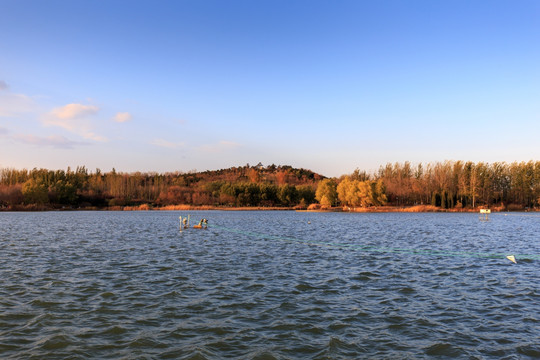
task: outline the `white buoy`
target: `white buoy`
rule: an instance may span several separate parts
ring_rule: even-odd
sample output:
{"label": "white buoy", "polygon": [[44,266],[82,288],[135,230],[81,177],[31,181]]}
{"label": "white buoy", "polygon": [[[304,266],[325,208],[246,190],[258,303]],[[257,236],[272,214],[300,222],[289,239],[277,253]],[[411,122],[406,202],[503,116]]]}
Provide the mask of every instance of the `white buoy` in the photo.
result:
{"label": "white buoy", "polygon": [[480,209],[480,215],[479,219],[482,221],[489,221],[489,217],[488,216],[491,212],[491,210],[489,209]]}
{"label": "white buoy", "polygon": [[507,259],[516,264],[517,264],[516,260],[514,255],[510,255],[506,257]]}

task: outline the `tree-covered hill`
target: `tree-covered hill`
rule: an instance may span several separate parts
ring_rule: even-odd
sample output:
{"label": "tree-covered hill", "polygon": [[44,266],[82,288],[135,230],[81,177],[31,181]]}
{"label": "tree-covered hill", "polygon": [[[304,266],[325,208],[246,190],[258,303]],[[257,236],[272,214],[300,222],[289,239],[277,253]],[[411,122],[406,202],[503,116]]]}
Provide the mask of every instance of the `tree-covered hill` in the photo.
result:
{"label": "tree-covered hill", "polygon": [[160,206],[183,204],[199,206],[203,205],[218,206],[284,206],[288,207],[299,205],[306,206],[315,201],[315,191],[318,181],[325,177],[309,170],[283,166],[270,165],[265,167],[261,164],[254,166],[247,165],[243,166],[211,171],[180,173],[120,173],[115,170],[104,172],[98,169],[90,171],[83,165],[75,169],[59,170],[36,169],[28,170],[0,169],[0,207],[7,208],[33,204],[54,207],[90,207],[131,206],[145,204]]}

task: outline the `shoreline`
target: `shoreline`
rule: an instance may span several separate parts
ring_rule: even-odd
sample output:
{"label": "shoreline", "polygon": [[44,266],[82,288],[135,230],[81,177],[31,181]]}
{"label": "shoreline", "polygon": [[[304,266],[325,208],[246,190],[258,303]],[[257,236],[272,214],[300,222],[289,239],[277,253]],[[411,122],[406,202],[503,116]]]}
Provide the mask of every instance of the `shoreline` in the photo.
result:
{"label": "shoreline", "polygon": [[[332,212],[355,213],[479,213],[481,209],[486,209],[486,207],[445,209],[429,205],[403,206],[387,206],[351,208],[336,207],[330,208],[312,208],[314,209],[295,207],[227,207],[203,205],[199,206],[187,205],[172,205],[160,207],[154,207],[148,204],[144,204],[136,206],[90,207],[81,208],[65,207],[57,207],[33,204],[35,205],[31,205],[15,206],[0,208],[0,212],[30,212],[53,211],[284,211],[307,212]],[[507,208],[498,206],[489,208],[492,213],[503,212],[539,212],[540,209]]]}

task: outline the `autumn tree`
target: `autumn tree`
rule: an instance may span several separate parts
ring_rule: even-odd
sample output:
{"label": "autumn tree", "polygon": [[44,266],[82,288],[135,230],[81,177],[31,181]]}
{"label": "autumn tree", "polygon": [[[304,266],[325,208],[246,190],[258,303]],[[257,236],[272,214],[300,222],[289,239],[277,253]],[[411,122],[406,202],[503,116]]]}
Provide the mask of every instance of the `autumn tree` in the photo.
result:
{"label": "autumn tree", "polygon": [[25,204],[44,204],[49,202],[48,194],[48,188],[42,180],[28,179],[22,186],[22,193],[24,200]]}
{"label": "autumn tree", "polygon": [[24,198],[23,197],[21,189],[22,187],[19,183],[14,185],[0,185],[0,207],[5,206],[10,206],[17,205],[22,203]]}
{"label": "autumn tree", "polygon": [[337,187],[338,198],[343,205],[354,207],[363,206],[361,207],[377,206],[386,204],[385,186],[382,180],[374,181],[367,180],[365,181],[354,180],[349,176],[345,176]]}
{"label": "autumn tree", "polygon": [[319,182],[315,195],[315,198],[321,205],[326,206],[332,206],[336,204],[338,199],[337,188],[336,182],[332,179],[324,179]]}

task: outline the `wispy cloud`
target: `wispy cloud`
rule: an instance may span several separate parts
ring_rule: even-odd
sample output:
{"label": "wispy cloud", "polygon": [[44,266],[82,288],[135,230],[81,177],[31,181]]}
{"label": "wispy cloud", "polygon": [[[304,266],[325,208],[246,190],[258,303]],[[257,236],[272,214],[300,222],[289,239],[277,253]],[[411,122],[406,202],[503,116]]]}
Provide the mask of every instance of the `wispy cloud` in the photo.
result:
{"label": "wispy cloud", "polygon": [[[47,112],[43,108],[36,99],[39,97],[13,93],[9,90],[9,85],[4,81],[0,79],[0,118],[23,119],[34,121],[40,121],[43,125],[59,127],[70,132],[78,135],[86,139],[97,141],[107,141],[107,138],[96,133],[94,123],[94,116],[100,111],[99,107],[92,105],[78,104],[74,103],[59,107]],[[9,137],[15,140],[27,143],[53,146],[57,147],[68,148],[78,144],[86,144],[71,141],[62,136],[38,137],[31,135],[16,135]],[[0,129],[0,135],[6,135],[7,129]]]}
{"label": "wispy cloud", "polygon": [[98,141],[105,141],[108,140],[104,137],[95,133],[90,119],[88,119],[99,112],[99,108],[93,105],[73,104],[68,104],[54,109],[44,118],[43,123],[48,126],[56,126],[83,137],[87,139]]}
{"label": "wispy cloud", "polygon": [[90,115],[96,114],[100,109],[96,106],[92,105],[74,104],[67,104],[67,105],[53,109],[51,112],[51,114],[54,118],[62,120],[70,120],[84,118]]}
{"label": "wispy cloud", "polygon": [[64,137],[65,136],[54,135],[46,137],[42,137],[31,135],[15,135],[11,137],[11,138],[19,142],[32,145],[49,147],[65,149],[71,149],[76,146],[83,145],[89,145],[85,142],[78,142],[70,140]]}
{"label": "wispy cloud", "polygon": [[200,151],[208,153],[216,153],[233,150],[238,148],[242,146],[240,144],[235,142],[222,140],[215,144],[209,144],[198,147]]}
{"label": "wispy cloud", "polygon": [[154,140],[149,143],[151,144],[160,147],[168,148],[170,149],[174,149],[183,148],[186,144],[182,142],[171,142],[164,139],[154,139]]}
{"label": "wispy cloud", "polygon": [[18,115],[32,113],[39,113],[39,108],[37,104],[32,97],[22,94],[17,94],[11,93],[7,88],[7,84],[5,89],[0,89],[5,91],[0,91],[0,117],[17,117]]}
{"label": "wispy cloud", "polygon": [[127,122],[131,120],[132,119],[132,115],[128,112],[118,112],[113,118],[114,121],[121,123]]}
{"label": "wispy cloud", "polygon": [[4,136],[8,134],[9,133],[8,129],[1,127],[0,128],[0,136]]}

